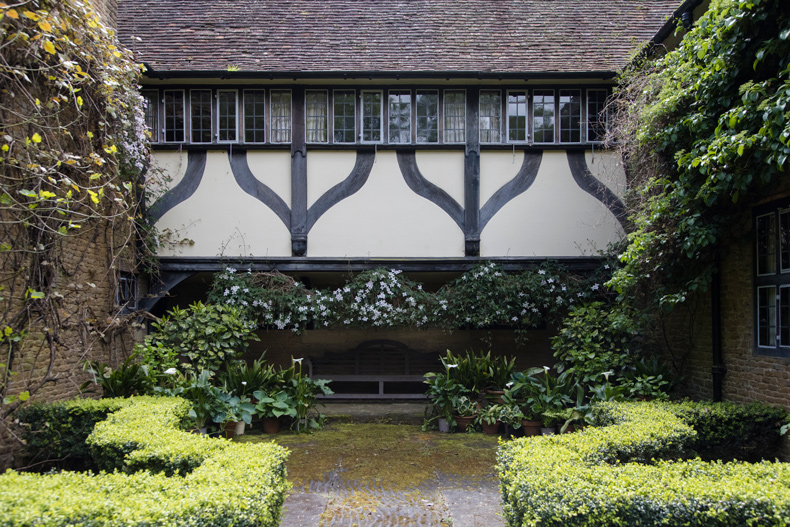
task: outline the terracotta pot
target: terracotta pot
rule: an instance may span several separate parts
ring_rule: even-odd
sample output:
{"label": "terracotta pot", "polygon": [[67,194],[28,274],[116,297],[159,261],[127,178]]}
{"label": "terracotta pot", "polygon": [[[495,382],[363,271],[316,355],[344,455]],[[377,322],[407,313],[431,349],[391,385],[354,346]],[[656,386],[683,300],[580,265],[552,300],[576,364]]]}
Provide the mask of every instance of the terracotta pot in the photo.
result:
{"label": "terracotta pot", "polygon": [[474,416],[454,416],[454,420],[456,421],[457,427],[459,432],[465,432],[467,428],[474,420]]}
{"label": "terracotta pot", "polygon": [[504,398],[503,400],[504,390],[494,390],[486,389],[486,398],[493,403],[498,404],[504,404]]}
{"label": "terracotta pot", "polygon": [[522,420],[522,426],[523,432],[525,437],[534,436],[540,435],[540,430],[542,426],[542,421],[536,421]]}
{"label": "terracotta pot", "polygon": [[238,422],[234,421],[229,421],[225,423],[224,429],[226,438],[231,439],[236,435],[236,427]]}
{"label": "terracotta pot", "polygon": [[262,425],[264,433],[269,434],[277,434],[279,431],[279,419],[275,417],[266,417],[262,419]]}
{"label": "terracotta pot", "polygon": [[492,424],[488,424],[484,422],[481,423],[484,434],[489,435],[495,435],[499,432],[500,423],[501,422],[497,421]]}

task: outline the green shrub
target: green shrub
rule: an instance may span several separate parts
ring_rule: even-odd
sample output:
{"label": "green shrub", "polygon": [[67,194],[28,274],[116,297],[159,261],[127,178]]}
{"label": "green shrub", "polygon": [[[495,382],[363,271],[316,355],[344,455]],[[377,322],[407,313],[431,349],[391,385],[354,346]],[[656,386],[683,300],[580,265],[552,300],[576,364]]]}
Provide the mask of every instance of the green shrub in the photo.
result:
{"label": "green shrub", "polygon": [[61,468],[90,468],[94,466],[85,440],[92,432],[96,423],[105,419],[107,415],[122,408],[127,402],[122,399],[104,399],[100,400],[84,399],[49,404],[37,403],[20,408],[16,414],[21,437],[25,444],[23,453],[27,464],[35,464],[43,470],[54,465]]}
{"label": "green shrub", "polygon": [[10,470],[0,477],[0,526],[36,525],[45,527],[82,525],[145,526],[193,525],[210,526],[273,527],[279,524],[287,485],[284,464],[288,451],[272,443],[263,444],[239,443],[192,434],[178,429],[189,410],[189,403],[179,398],[140,397],[127,400],[125,407],[97,425],[88,440],[101,466],[120,469],[110,474],[66,473],[51,475],[21,474]]}
{"label": "green shrub", "polygon": [[786,526],[790,514],[790,464],[765,462],[752,465],[740,463],[707,463],[700,460],[672,461],[687,454],[697,438],[697,433],[665,403],[604,403],[594,407],[595,418],[602,426],[585,428],[582,432],[517,440],[500,446],[498,464],[505,514],[509,526],[680,526],[741,525]]}
{"label": "green shrub", "polygon": [[600,382],[604,373],[616,376],[633,360],[631,349],[636,333],[636,328],[631,317],[610,306],[606,306],[601,302],[593,302],[588,304],[573,307],[565,319],[559,332],[551,341],[555,357],[561,361],[557,366],[558,370],[573,378],[577,382],[587,385]]}
{"label": "green shrub", "polygon": [[744,405],[730,403],[686,402],[670,405],[671,411],[697,432],[697,436],[690,446],[703,460],[738,460],[751,462],[779,458],[780,440],[779,428],[783,419],[787,418],[787,412],[782,409],[759,403]]}

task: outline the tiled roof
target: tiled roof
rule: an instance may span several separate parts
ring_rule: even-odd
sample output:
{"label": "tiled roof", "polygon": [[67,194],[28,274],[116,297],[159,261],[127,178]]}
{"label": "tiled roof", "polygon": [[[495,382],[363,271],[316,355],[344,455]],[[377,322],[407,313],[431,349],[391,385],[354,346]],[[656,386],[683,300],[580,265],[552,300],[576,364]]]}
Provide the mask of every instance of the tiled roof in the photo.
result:
{"label": "tiled roof", "polygon": [[137,53],[138,60],[161,72],[211,72],[237,68],[242,72],[282,73],[287,72],[418,72],[449,73],[478,72],[485,74],[611,72],[624,66],[635,49],[651,39],[680,5],[679,0],[169,0],[119,0],[118,31],[122,42]]}

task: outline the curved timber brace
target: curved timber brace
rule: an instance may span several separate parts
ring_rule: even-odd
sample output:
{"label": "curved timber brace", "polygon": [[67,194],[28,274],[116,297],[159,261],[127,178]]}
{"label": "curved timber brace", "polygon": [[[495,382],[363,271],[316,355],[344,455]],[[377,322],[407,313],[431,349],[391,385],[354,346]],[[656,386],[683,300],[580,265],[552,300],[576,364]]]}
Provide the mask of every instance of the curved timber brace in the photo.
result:
{"label": "curved timber brace", "polygon": [[480,234],[490,220],[510,201],[527,190],[535,181],[542,159],[542,152],[525,152],[522,165],[515,177],[498,189],[480,209],[479,204],[479,152],[471,151],[466,154],[465,183],[465,206],[463,207],[442,189],[429,181],[422,175],[417,165],[415,151],[398,151],[397,158],[402,175],[408,186],[417,194],[429,200],[448,214],[464,233],[465,239],[465,256],[479,256],[480,242]]}
{"label": "curved timber brace", "polygon": [[603,183],[594,177],[588,167],[584,150],[567,150],[567,157],[570,169],[573,177],[579,187],[602,203],[615,217],[626,232],[630,231],[630,224],[628,220],[625,205],[617,195]]}

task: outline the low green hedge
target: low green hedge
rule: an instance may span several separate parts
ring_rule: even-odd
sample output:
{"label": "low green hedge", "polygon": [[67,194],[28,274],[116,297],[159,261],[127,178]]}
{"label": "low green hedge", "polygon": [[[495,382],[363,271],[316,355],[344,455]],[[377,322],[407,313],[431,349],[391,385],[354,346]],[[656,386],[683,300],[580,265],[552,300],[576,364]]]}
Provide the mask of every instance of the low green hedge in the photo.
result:
{"label": "low green hedge", "polygon": [[26,465],[34,464],[44,471],[53,465],[63,468],[95,468],[86,440],[93,430],[96,423],[107,418],[108,414],[117,411],[127,403],[127,399],[83,399],[52,403],[37,403],[20,408],[16,414],[19,434],[25,444],[23,453]]}
{"label": "low green hedge", "polygon": [[286,450],[272,443],[239,443],[192,434],[177,428],[190,408],[183,399],[142,397],[130,399],[127,405],[96,426],[88,441],[99,465],[117,471],[99,474],[68,472],[53,475],[7,472],[0,477],[0,526],[66,526],[79,525],[138,526],[251,526],[273,527],[279,524],[285,494],[288,488],[285,471]]}
{"label": "low green hedge", "polygon": [[707,462],[696,460],[674,461],[668,460],[690,455],[698,436],[692,427],[685,423],[682,410],[676,415],[666,403],[606,403],[596,408],[596,418],[606,426],[588,427],[577,433],[524,439],[502,444],[498,456],[498,470],[501,482],[505,516],[509,526],[654,526],[787,526],[790,515],[790,464],[765,462],[757,464]]}

